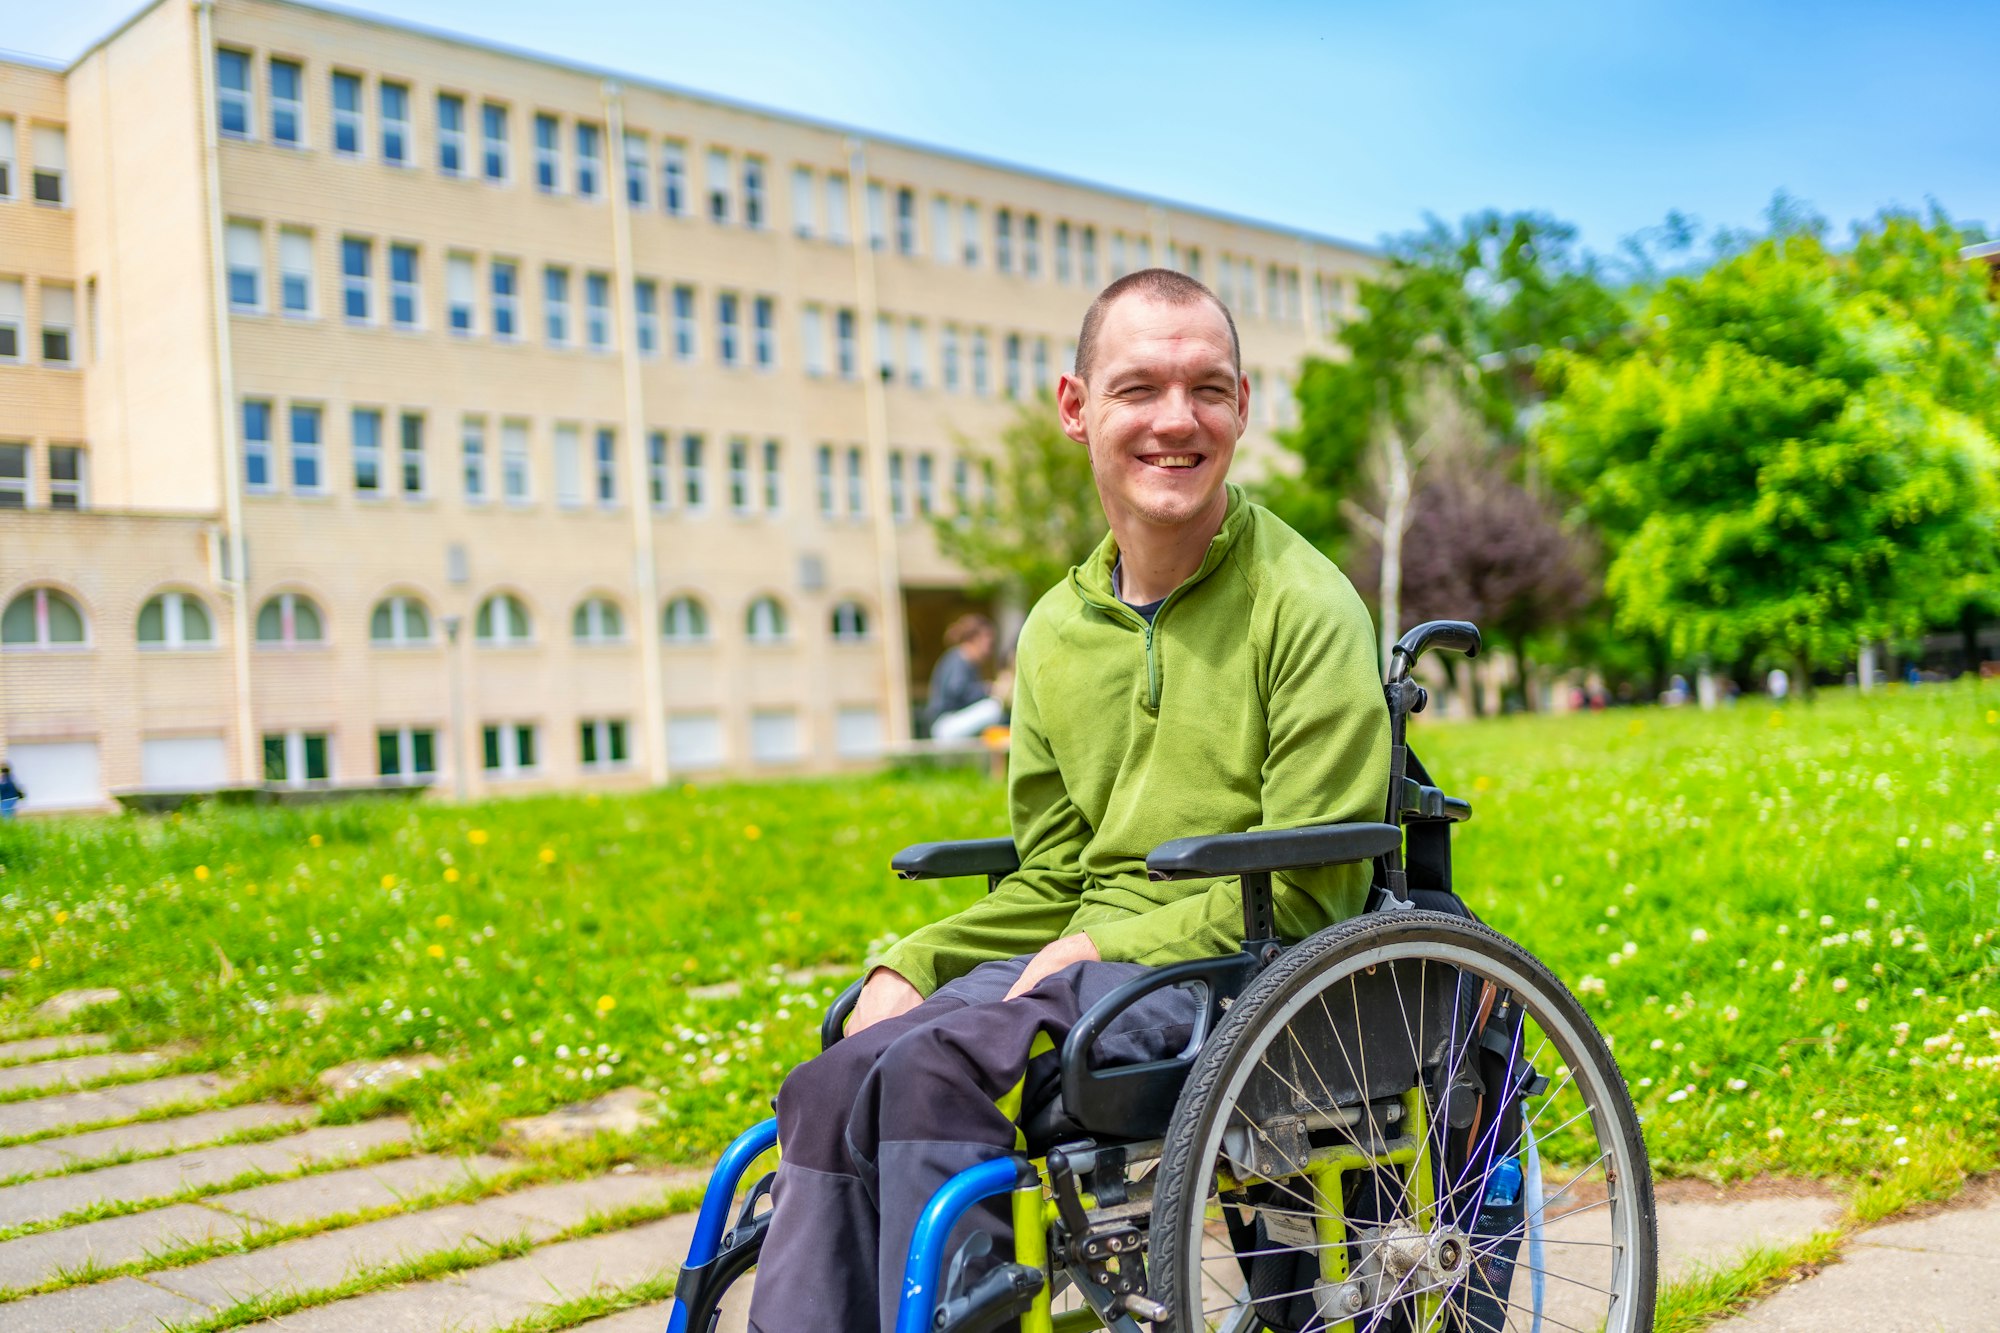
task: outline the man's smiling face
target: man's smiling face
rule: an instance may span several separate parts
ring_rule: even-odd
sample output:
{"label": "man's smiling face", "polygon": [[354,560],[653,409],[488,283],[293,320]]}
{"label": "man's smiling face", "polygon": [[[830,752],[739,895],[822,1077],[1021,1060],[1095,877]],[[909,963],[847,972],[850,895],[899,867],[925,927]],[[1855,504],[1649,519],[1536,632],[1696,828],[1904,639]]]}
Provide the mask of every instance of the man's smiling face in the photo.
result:
{"label": "man's smiling face", "polygon": [[1087,446],[1102,504],[1115,529],[1125,520],[1171,529],[1213,517],[1227,504],[1223,483],[1248,411],[1248,388],[1235,359],[1229,327],[1221,310],[1211,300],[1172,303],[1138,292],[1121,297],[1104,312],[1088,382],[1066,375],[1059,387],[1063,426],[1069,437]]}

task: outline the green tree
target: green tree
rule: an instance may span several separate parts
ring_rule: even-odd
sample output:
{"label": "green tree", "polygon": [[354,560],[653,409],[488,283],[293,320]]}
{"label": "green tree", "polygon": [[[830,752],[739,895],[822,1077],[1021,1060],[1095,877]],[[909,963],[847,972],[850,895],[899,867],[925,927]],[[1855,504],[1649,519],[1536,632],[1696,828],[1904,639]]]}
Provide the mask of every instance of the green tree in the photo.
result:
{"label": "green tree", "polygon": [[1615,548],[1605,582],[1622,625],[1664,637],[1675,656],[1731,661],[1758,650],[1780,653],[1805,670],[1844,663],[1862,640],[1913,634],[1993,574],[1996,554],[1996,403],[2000,403],[2000,316],[1977,289],[1982,277],[1955,257],[1962,239],[1943,217],[1881,219],[1844,254],[1829,251],[1816,228],[1792,227],[1691,277],[1669,278],[1649,300],[1636,347],[1548,353],[1541,367],[1554,392],[1538,433],[1547,458]]}
{"label": "green tree", "polygon": [[1069,439],[1060,428],[1054,403],[1046,394],[1022,404],[1001,434],[986,493],[991,499],[975,501],[971,510],[933,520],[940,550],[969,573],[976,591],[1011,597],[1026,608],[1093,550],[1107,530],[1085,447]]}

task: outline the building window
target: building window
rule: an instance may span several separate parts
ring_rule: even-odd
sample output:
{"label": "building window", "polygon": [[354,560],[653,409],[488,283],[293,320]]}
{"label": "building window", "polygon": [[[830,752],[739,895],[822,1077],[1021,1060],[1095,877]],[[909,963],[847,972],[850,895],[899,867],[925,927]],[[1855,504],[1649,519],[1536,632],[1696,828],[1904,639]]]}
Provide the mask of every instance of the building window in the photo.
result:
{"label": "building window", "polygon": [[539,191],[550,195],[559,190],[560,170],[560,150],[559,125],[556,117],[538,112],[534,120],[536,184]]}
{"label": "building window", "polygon": [[662,640],[669,644],[686,645],[706,642],[709,637],[709,623],[704,605],[692,596],[682,595],[667,601],[662,616]]}
{"label": "building window", "polygon": [[682,492],[683,506],[690,511],[698,511],[705,506],[705,443],[702,435],[691,433],[682,436]]}
{"label": "building window", "polygon": [[575,642],[588,645],[616,644],[624,641],[622,614],[615,603],[603,597],[592,597],[580,602],[574,610],[572,620],[572,637]]}
{"label": "building window", "polygon": [[666,432],[656,430],[648,434],[647,449],[648,496],[651,507],[656,510],[666,509],[670,502],[669,475],[669,440]]}
{"label": "building window", "polygon": [[850,203],[847,177],[840,173],[829,173],[826,178],[827,239],[835,244],[846,245],[850,240]]}
{"label": "building window", "polygon": [[1013,273],[1014,255],[1012,229],[1012,215],[1010,210],[1002,208],[995,211],[995,263],[997,271],[1004,274]]}
{"label": "building window", "polygon": [[263,270],[263,236],[261,227],[255,223],[232,222],[227,225],[225,236],[228,299],[232,311],[240,313],[256,313],[262,310]]}
{"label": "building window", "polygon": [[142,606],[137,623],[136,637],[140,649],[158,651],[211,647],[215,643],[212,620],[203,602],[191,593],[167,592],[148,599]]}
{"label": "building window", "polygon": [[22,354],[22,333],[25,323],[25,287],[21,279],[0,278],[0,361],[18,361]]}
{"label": "building window", "polygon": [[527,504],[532,498],[528,427],[525,422],[513,420],[503,422],[501,432],[501,453],[503,496],[509,504]]}
{"label": "building window", "polygon": [[218,47],[216,61],[218,131],[222,136],[247,139],[251,133],[252,118],[251,55],[246,52]]}
{"label": "building window", "polygon": [[707,186],[711,221],[718,223],[728,223],[731,215],[731,170],[730,153],[721,149],[710,149],[707,158]]}
{"label": "building window", "polygon": [[608,275],[594,272],[586,274],[585,283],[586,311],[586,341],[592,350],[608,350],[611,339],[610,279]]}
{"label": "building window", "polygon": [[308,405],[294,405],[289,409],[290,449],[293,490],[304,493],[315,493],[322,489],[322,473],[321,408]]}
{"label": "building window", "polygon": [[1109,277],[1113,282],[1127,273],[1126,248],[1126,237],[1122,231],[1114,231],[1111,236],[1109,252]]}
{"label": "building window", "polygon": [[1022,219],[1022,269],[1025,277],[1033,279],[1040,277],[1041,266],[1040,218],[1033,214],[1025,214]]}
{"label": "building window", "polygon": [[878,376],[884,384],[893,383],[896,374],[893,324],[889,316],[878,314],[875,321],[874,338]]}
{"label": "building window", "polygon": [[879,251],[886,248],[888,241],[887,209],[885,191],[881,183],[871,181],[866,184],[865,205],[868,242],[871,249]]}
{"label": "building window", "polygon": [[353,482],[356,492],[365,496],[379,494],[382,480],[382,436],[383,414],[379,409],[355,408],[350,413],[351,447],[354,477]]}
{"label": "building window", "polygon": [[465,168],[465,99],[458,94],[438,93],[437,98],[438,154],[440,173],[454,178],[463,175]]}
{"label": "building window", "polygon": [[945,324],[941,332],[941,386],[948,392],[958,392],[960,385],[960,358],[959,331],[955,325]]}
{"label": "building window", "polygon": [[1004,394],[1010,398],[1019,398],[1023,386],[1022,367],[1022,350],[1020,334],[1009,333],[1004,340]]}
{"label": "building window", "polygon": [[814,236],[816,229],[815,209],[816,201],[814,172],[807,166],[796,166],[792,172],[791,196],[794,232],[800,239],[809,239]]}
{"label": "building window", "polygon": [[405,496],[420,497],[427,491],[427,471],[424,446],[424,416],[416,413],[403,413],[400,417],[400,454],[402,489]]}
{"label": "building window", "polygon": [[518,298],[518,267],[513,261],[492,260],[490,264],[490,284],[492,300],[493,335],[497,340],[511,341],[517,334]]}
{"label": "building window", "polygon": [[648,169],[647,141],[643,134],[626,131],[623,136],[622,150],[627,203],[638,208],[646,204]]}
{"label": "building window", "polygon": [[906,187],[898,188],[896,199],[896,237],[898,253],[907,256],[914,256],[917,252],[917,235],[916,204],[914,191]]}
{"label": "building window", "polygon": [[854,380],[857,374],[856,323],[854,310],[843,308],[836,312],[836,361],[839,377],[845,380]]}
{"label": "building window", "polygon": [[0,199],[11,199],[15,196],[17,128],[15,119],[9,116],[0,116]]}
{"label": "building window", "polygon": [[816,449],[815,470],[816,499],[819,515],[824,518],[833,518],[836,513],[836,493],[834,451],[832,445],[822,444]]}
{"label": "building window", "polygon": [[382,647],[412,647],[429,645],[433,640],[430,615],[423,602],[419,598],[403,595],[395,595],[382,600],[375,605],[370,617],[370,639],[372,644]]}
{"label": "building window", "polygon": [[961,216],[962,260],[967,268],[977,267],[980,261],[980,248],[979,244],[980,226],[978,205],[969,201],[962,205]]}
{"label": "building window", "polygon": [[746,637],[751,644],[770,645],[786,642],[788,636],[788,621],[783,605],[775,597],[763,596],[751,601],[746,614]]}
{"label": "building window", "polygon": [[328,738],[326,733],[294,731],[279,733],[264,733],[262,737],[264,779],[266,783],[297,787],[330,780]]}
{"label": "building window", "polygon": [[281,647],[295,647],[321,644],[325,641],[324,624],[316,602],[303,594],[287,592],[270,597],[262,605],[255,621],[255,637],[258,644]]}
{"label": "building window", "polygon": [[761,158],[746,156],[743,163],[743,217],[745,227],[754,230],[762,229],[766,223],[765,163]]}
{"label": "building window", "polygon": [[491,182],[504,182],[508,175],[508,115],[506,107],[491,102],[482,104],[483,169],[485,179]]}
{"label": "building window", "polygon": [[858,601],[844,600],[834,605],[831,615],[831,635],[836,643],[864,643],[869,637],[869,623],[866,609]]}
{"label": "building window", "polygon": [[44,283],[41,288],[41,337],[43,362],[52,365],[68,365],[73,363],[74,355],[75,296],[73,286]]}
{"label": "building window", "polygon": [[30,139],[34,153],[34,203],[63,205],[68,199],[66,184],[70,170],[70,136],[59,126],[52,124],[37,124]]}
{"label": "building window", "polygon": [[776,515],[782,511],[782,446],[778,440],[766,440],[762,447],[763,508],[767,514]]}
{"label": "building window", "polygon": [[279,232],[279,265],[282,309],[287,315],[308,316],[313,313],[313,246],[311,233],[304,230],[288,228]]}
{"label": "building window", "polygon": [[1033,345],[1032,358],[1033,386],[1038,394],[1047,393],[1051,389],[1049,355],[1049,344],[1047,339],[1038,337]]}
{"label": "building window", "polygon": [[593,772],[614,771],[628,766],[627,722],[615,719],[582,720],[579,724],[579,751],[582,769]]}
{"label": "building window", "polygon": [[926,331],[921,321],[911,319],[906,326],[905,349],[906,353],[904,366],[906,382],[911,389],[924,389],[927,382],[927,352]]}
{"label": "building window", "polygon": [[12,650],[45,650],[86,646],[88,636],[86,622],[78,605],[70,596],[58,590],[46,587],[27,589],[14,598],[0,615],[0,646]]}
{"label": "building window", "polygon": [[859,447],[850,447],[846,454],[846,503],[847,513],[850,518],[858,519],[864,516],[867,510],[863,452]]}
{"label": "building window", "polygon": [[1056,280],[1061,283],[1069,283],[1073,277],[1071,227],[1069,222],[1058,220],[1054,228],[1054,260]]}
{"label": "building window", "polygon": [[641,355],[649,356],[656,355],[659,349],[660,329],[657,282],[651,279],[637,279],[634,288],[635,328],[637,349]]}
{"label": "building window", "polygon": [[759,763],[793,763],[802,757],[797,714],[793,709],[752,711],[750,745],[752,758]]}
{"label": "building window", "polygon": [[748,441],[739,438],[730,440],[728,448],[728,483],[731,509],[735,514],[746,515],[751,511],[751,488],[749,446]]}
{"label": "building window", "polygon": [[676,359],[685,362],[692,362],[697,356],[697,324],[695,294],[693,287],[686,285],[676,285],[673,290],[673,318],[674,350]]}
{"label": "building window", "polygon": [[737,366],[740,357],[739,298],[736,293],[724,292],[717,295],[718,335],[718,353],[720,364],[727,366]]}
{"label": "building window", "polygon": [[465,499],[470,502],[481,503],[487,498],[488,490],[485,422],[483,418],[467,416],[463,419],[461,435],[462,474]]}
{"label": "building window", "polygon": [[804,368],[809,376],[818,377],[825,376],[827,369],[825,335],[825,318],[823,308],[815,304],[808,304],[801,308],[801,343]]}
{"label": "building window", "polygon": [[578,122],[575,127],[576,171],[576,192],[579,197],[595,198],[599,192],[602,167],[602,131],[600,126]]}
{"label": "building window", "polygon": [[931,250],[936,263],[949,264],[955,261],[955,255],[950,238],[951,228],[952,206],[949,199],[942,195],[933,197],[931,213]]}
{"label": "building window", "polygon": [[687,171],[685,145],[677,141],[664,141],[661,146],[661,194],[663,211],[672,216],[685,216],[688,211]]}
{"label": "building window", "polygon": [[569,272],[567,268],[546,265],[544,273],[544,305],[546,342],[554,346],[565,345],[569,339]]}
{"label": "building window", "polygon": [[22,510],[29,507],[31,487],[30,458],[30,446],[25,443],[0,443],[0,510]]}
{"label": "building window", "polygon": [[924,517],[932,517],[936,508],[935,458],[928,452],[917,453],[914,460],[916,505],[918,514]]}
{"label": "building window", "polygon": [[399,328],[413,330],[419,326],[420,304],[418,255],[416,247],[404,244],[393,244],[389,247],[391,311],[392,321]]}
{"label": "building window", "polygon": [[977,330],[971,334],[971,381],[973,393],[977,396],[984,397],[990,393],[989,339],[985,330]]}
{"label": "building window", "polygon": [[523,646],[532,642],[532,625],[525,603],[510,593],[499,593],[488,597],[479,604],[475,619],[475,642],[485,646],[500,647]]}
{"label": "building window", "polygon": [[408,165],[410,160],[409,127],[409,91],[407,85],[385,81],[379,84],[379,109],[381,121],[381,152],[384,161],[392,165]]}
{"label": "building window", "polygon": [[891,449],[887,456],[887,466],[890,512],[893,519],[898,522],[907,521],[909,514],[905,470],[905,456],[901,449]]}
{"label": "building window", "polygon": [[753,354],[756,367],[765,370],[774,368],[776,360],[775,333],[775,304],[773,298],[766,296],[758,296],[753,301]]}
{"label": "building window", "polygon": [[616,432],[609,427],[600,427],[595,432],[593,457],[595,498],[600,507],[614,507],[617,501],[616,468]]}
{"label": "building window", "polygon": [[954,513],[962,525],[971,513],[970,479],[971,467],[970,458],[961,453],[953,459],[953,491]]}
{"label": "building window", "polygon": [[504,779],[530,775],[536,771],[538,763],[535,725],[528,723],[500,723],[485,725],[482,729],[483,768],[488,777]]}
{"label": "building window", "polygon": [[364,238],[344,237],[342,242],[343,306],[345,318],[352,323],[366,323],[370,320],[372,243]]}
{"label": "building window", "polygon": [[274,486],[271,453],[271,405],[265,401],[245,400],[242,405],[242,440],[245,488],[251,491],[268,491]]}
{"label": "building window", "polygon": [[415,784],[436,774],[436,733],[433,729],[404,727],[395,729],[381,729],[376,732],[378,776],[384,779],[404,783]]}
{"label": "building window", "polygon": [[1098,280],[1097,249],[1097,233],[1093,226],[1086,226],[1081,230],[1080,241],[1080,265],[1083,284],[1088,287],[1097,285]]}
{"label": "building window", "polygon": [[452,333],[463,336],[473,333],[477,283],[473,256],[454,253],[447,256],[446,287],[448,326]]}
{"label": "building window", "polygon": [[334,72],[331,77],[333,112],[333,148],[338,155],[357,156],[361,153],[364,132],[361,77],[352,73]]}
{"label": "building window", "polygon": [[558,504],[567,507],[578,507],[584,502],[580,428],[571,424],[558,424],[553,436],[556,476],[556,499]]}
{"label": "building window", "polygon": [[273,143],[297,148],[303,141],[303,73],[301,64],[290,60],[272,59],[269,66],[270,102],[270,136]]}

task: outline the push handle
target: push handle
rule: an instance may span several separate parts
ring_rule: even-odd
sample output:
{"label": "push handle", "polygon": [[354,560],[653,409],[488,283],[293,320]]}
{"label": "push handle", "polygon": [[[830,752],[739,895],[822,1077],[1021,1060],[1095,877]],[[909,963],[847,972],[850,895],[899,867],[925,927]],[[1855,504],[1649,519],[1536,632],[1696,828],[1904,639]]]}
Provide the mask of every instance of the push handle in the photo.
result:
{"label": "push handle", "polygon": [[1471,622],[1451,620],[1435,620],[1415,626],[1399,639],[1393,650],[1390,674],[1390,684],[1406,678],[1410,670],[1423,653],[1434,647],[1460,652],[1469,657],[1476,657],[1482,646],[1481,631]]}

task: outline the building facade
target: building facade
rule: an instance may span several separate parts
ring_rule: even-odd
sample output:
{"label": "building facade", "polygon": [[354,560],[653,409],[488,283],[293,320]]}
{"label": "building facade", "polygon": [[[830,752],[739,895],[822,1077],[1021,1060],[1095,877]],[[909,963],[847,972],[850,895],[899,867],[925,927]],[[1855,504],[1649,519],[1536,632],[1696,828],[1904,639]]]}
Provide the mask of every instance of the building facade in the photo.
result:
{"label": "building facade", "polygon": [[909,597],[964,583],[933,542],[933,517],[977,514],[994,481],[985,445],[1068,365],[1081,312],[1103,282],[1159,262],[1214,285],[1236,314],[1253,391],[1252,468],[1289,412],[1291,370],[1349,316],[1363,249],[405,27],[274,0],[157,0],[65,70],[0,62],[0,745],[38,809],[98,805],[124,787],[424,779],[469,794],[585,782],[641,783],[709,771],[812,771],[863,759],[910,734]]}

